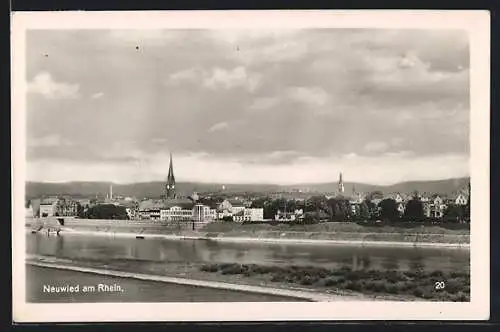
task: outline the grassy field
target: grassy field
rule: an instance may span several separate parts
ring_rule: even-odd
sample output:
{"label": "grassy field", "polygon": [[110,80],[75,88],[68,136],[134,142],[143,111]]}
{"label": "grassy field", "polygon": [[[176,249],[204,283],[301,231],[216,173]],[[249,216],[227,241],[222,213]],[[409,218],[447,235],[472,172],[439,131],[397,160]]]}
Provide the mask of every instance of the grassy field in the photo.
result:
{"label": "grassy field", "polygon": [[[371,270],[365,271],[355,271],[348,267],[332,270],[319,267],[307,267],[291,266],[283,267],[258,265],[254,264],[220,263],[218,264],[206,264],[200,267],[201,271],[225,275],[241,275],[250,278],[254,276],[265,276],[271,282],[294,284],[322,290],[329,290],[335,292],[346,290],[365,294],[382,295],[406,295],[410,297],[436,301],[466,302],[470,301],[470,273],[455,272],[447,273],[440,271],[427,272],[421,271],[406,271],[408,272]],[[436,289],[436,282],[440,286],[445,287]]]}

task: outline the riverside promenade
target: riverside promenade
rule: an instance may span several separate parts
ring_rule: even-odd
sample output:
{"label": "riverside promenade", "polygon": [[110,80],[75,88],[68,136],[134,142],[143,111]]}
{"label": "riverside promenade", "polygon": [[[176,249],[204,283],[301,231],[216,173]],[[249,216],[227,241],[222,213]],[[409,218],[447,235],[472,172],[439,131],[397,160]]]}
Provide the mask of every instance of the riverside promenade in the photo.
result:
{"label": "riverside promenade", "polygon": [[179,225],[156,221],[100,220],[69,218],[63,218],[63,223],[58,222],[57,218],[37,219],[26,219],[26,230],[34,232],[47,232],[71,234],[80,234],[100,236],[148,238],[158,238],[172,240],[205,240],[225,242],[248,242],[298,244],[339,245],[396,247],[449,248],[470,250],[470,236],[469,231],[441,229],[436,226],[407,229],[388,228],[360,227],[352,223],[327,223],[326,230],[318,229],[321,225],[304,225],[298,232],[293,226],[283,225],[278,226],[264,225],[229,225],[219,222],[198,226],[193,231],[189,222]]}

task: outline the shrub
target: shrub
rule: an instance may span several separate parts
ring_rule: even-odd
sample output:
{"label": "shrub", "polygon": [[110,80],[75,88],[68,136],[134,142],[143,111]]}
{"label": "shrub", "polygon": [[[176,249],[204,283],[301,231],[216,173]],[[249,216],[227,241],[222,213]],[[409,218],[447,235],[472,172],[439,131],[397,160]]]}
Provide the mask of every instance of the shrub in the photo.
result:
{"label": "shrub", "polygon": [[234,264],[232,265],[226,266],[221,269],[222,274],[243,274],[246,270],[242,265],[238,264]]}
{"label": "shrub", "polygon": [[456,279],[450,279],[446,281],[446,285],[444,290],[449,293],[454,294],[458,292],[462,287],[463,283]]}
{"label": "shrub", "polygon": [[271,281],[274,282],[282,282],[287,280],[285,276],[286,275],[280,274],[273,274],[271,278]]}
{"label": "shrub", "polygon": [[458,302],[466,302],[470,301],[470,299],[468,295],[462,292],[458,292],[451,297],[451,301]]}
{"label": "shrub", "polygon": [[308,275],[304,275],[300,280],[300,284],[305,285],[311,285],[315,283],[319,280],[319,278],[312,276]]}
{"label": "shrub", "polygon": [[339,279],[337,278],[332,277],[328,277],[324,279],[324,284],[326,287],[333,286],[339,284]]}
{"label": "shrub", "polygon": [[399,290],[397,286],[394,284],[387,284],[385,288],[387,293],[393,294],[397,294]]}
{"label": "shrub", "polygon": [[359,281],[348,281],[345,287],[350,290],[356,291],[360,291],[362,289],[361,284]]}
{"label": "shrub", "polygon": [[200,270],[206,272],[217,272],[218,270],[218,266],[215,264],[205,264],[201,266]]}
{"label": "shrub", "polygon": [[432,271],[429,275],[429,276],[434,277],[442,278],[444,275],[443,271],[439,270],[434,270],[436,271]]}
{"label": "shrub", "polygon": [[424,294],[423,290],[421,288],[417,288],[413,290],[413,295],[417,297],[422,298]]}

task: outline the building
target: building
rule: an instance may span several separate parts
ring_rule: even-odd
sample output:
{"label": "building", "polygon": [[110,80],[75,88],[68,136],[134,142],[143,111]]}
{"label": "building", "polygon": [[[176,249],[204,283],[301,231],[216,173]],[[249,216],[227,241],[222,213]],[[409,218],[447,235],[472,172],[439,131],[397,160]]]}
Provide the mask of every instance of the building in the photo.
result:
{"label": "building", "polygon": [[196,222],[200,222],[205,223],[214,221],[217,217],[215,209],[212,209],[208,206],[201,204],[195,204],[193,207],[192,212],[192,216],[194,221]]}
{"label": "building", "polygon": [[344,192],[344,185],[342,176],[342,172],[340,172],[339,177],[338,188],[338,192],[341,196]]}
{"label": "building", "polygon": [[436,194],[430,202],[429,207],[429,211],[430,217],[435,218],[442,218],[447,207],[447,206],[444,202],[443,198]]}
{"label": "building", "polygon": [[248,208],[245,205],[245,203],[239,200],[231,199],[224,199],[217,207],[217,219],[231,218],[235,215],[242,216],[244,215],[244,211]]}
{"label": "building", "polygon": [[176,192],[176,187],[175,178],[173,170],[173,166],[172,155],[170,152],[170,160],[168,174],[167,178],[167,182],[165,185],[163,196],[162,198],[165,200],[175,199],[177,197]]}
{"label": "building", "polygon": [[55,215],[58,216],[77,216],[78,214],[78,208],[79,204],[77,201],[67,197],[63,197],[58,199],[56,204],[55,211]]}
{"label": "building", "polygon": [[364,198],[362,194],[360,193],[356,193],[356,192],[353,186],[353,193],[351,198],[350,196],[349,202],[351,213],[351,214],[356,215],[358,215],[360,212],[360,206],[364,200]]}
{"label": "building", "polygon": [[39,206],[39,210],[38,215],[40,218],[51,217],[55,216],[57,211],[57,207],[58,199],[57,197],[47,197],[49,198],[44,198],[40,200]]}
{"label": "building", "polygon": [[182,199],[176,198],[178,199],[173,199],[167,200],[162,203],[161,210],[161,215],[160,219],[163,221],[188,221],[193,220],[193,209],[194,205],[192,201],[188,199]]}
{"label": "building", "polygon": [[160,220],[161,214],[161,210],[164,206],[163,202],[159,201],[150,200],[146,200],[139,203],[138,212],[137,210],[136,218],[143,220]]}
{"label": "building", "polygon": [[233,221],[238,222],[253,222],[262,221],[264,220],[263,213],[263,208],[246,208],[246,209],[239,211],[235,214],[233,216]]}
{"label": "building", "polygon": [[302,209],[297,209],[293,211],[284,211],[278,210],[275,216],[275,220],[278,221],[284,221],[286,222],[291,221],[300,220],[304,218],[304,213]]}
{"label": "building", "polygon": [[462,206],[467,205],[468,201],[468,199],[465,194],[461,193],[459,194],[458,194],[454,200],[454,204]]}
{"label": "building", "polygon": [[397,206],[397,210],[400,216],[403,216],[405,212],[405,208],[406,208],[405,202],[403,202],[402,200],[399,202],[396,201]]}

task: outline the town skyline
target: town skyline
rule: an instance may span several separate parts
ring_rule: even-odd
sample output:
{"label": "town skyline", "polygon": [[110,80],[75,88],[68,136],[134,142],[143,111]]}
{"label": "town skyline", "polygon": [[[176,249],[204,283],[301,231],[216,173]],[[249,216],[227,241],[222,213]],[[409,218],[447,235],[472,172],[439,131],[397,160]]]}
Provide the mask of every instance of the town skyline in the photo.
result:
{"label": "town skyline", "polygon": [[101,181],[117,183],[164,181],[167,177],[169,152],[173,154],[176,180],[180,182],[271,184],[285,185],[336,182],[341,171],[347,182],[387,185],[408,181],[429,181],[469,176],[469,43],[465,31],[348,29],[273,30],[223,30],[85,31],[30,31],[27,35],[27,180],[37,182]]}

